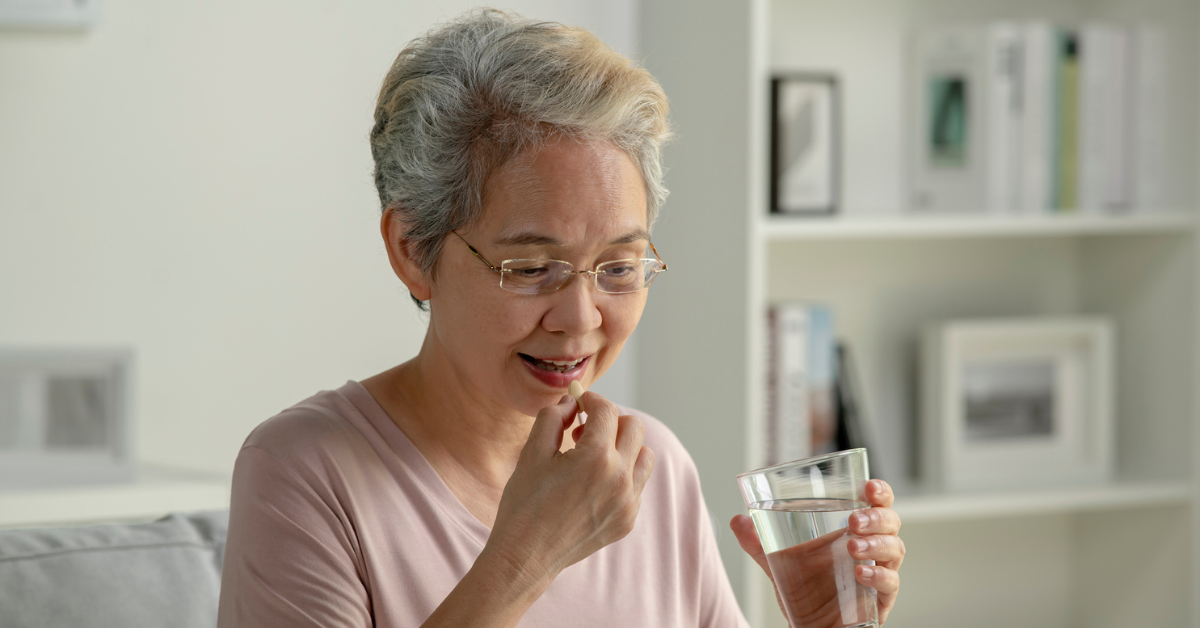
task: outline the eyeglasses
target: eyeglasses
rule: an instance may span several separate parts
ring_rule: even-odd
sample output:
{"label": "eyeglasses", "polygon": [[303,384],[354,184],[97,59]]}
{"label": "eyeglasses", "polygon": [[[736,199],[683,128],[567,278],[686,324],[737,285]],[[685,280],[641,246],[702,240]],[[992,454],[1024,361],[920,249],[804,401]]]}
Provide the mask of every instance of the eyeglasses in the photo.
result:
{"label": "eyeglasses", "polygon": [[667,270],[667,264],[661,260],[652,242],[649,246],[657,258],[626,259],[609,261],[597,264],[594,270],[578,270],[569,262],[547,259],[511,259],[502,261],[499,268],[490,263],[469,243],[456,232],[452,231],[470,250],[473,254],[491,270],[500,275],[500,287],[511,292],[526,294],[542,294],[555,291],[565,285],[573,275],[580,274],[591,276],[597,289],[603,293],[617,294],[637,292],[649,287],[658,274]]}

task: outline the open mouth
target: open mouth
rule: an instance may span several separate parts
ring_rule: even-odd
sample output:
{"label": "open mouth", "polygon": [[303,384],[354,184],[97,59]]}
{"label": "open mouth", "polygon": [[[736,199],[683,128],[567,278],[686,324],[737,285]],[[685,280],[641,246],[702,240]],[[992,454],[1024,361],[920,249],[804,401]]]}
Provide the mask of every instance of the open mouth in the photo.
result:
{"label": "open mouth", "polygon": [[520,353],[521,358],[533,365],[533,366],[542,370],[560,373],[566,373],[574,369],[585,360],[588,356],[572,360],[550,360],[540,359],[526,354]]}

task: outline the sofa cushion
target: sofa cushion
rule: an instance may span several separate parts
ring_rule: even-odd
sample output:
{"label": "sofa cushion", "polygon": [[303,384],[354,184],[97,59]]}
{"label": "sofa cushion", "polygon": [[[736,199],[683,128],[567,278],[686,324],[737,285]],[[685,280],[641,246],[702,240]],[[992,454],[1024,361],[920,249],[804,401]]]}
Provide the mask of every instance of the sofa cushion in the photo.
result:
{"label": "sofa cushion", "polygon": [[222,563],[228,520],[228,510],[171,515],[150,523],[98,525],[83,527],[0,530],[0,623],[6,628],[46,627],[131,628],[170,626],[212,628],[216,623]]}

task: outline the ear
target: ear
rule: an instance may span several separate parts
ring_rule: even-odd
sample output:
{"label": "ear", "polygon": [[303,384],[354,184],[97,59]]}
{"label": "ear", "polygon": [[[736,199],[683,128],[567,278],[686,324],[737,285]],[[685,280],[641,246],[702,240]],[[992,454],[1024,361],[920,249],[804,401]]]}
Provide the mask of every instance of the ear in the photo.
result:
{"label": "ear", "polygon": [[403,224],[395,218],[392,211],[386,210],[381,218],[380,229],[384,240],[390,263],[396,275],[406,286],[413,297],[422,301],[429,301],[431,294],[429,278],[425,275],[412,255],[412,248],[406,236]]}

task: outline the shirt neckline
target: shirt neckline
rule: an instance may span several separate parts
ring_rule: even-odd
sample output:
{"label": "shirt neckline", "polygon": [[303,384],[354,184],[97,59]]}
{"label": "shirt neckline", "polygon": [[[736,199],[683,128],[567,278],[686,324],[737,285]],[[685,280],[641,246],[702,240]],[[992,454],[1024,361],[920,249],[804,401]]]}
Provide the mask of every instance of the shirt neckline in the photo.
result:
{"label": "shirt neckline", "polygon": [[398,457],[409,463],[416,479],[423,489],[433,495],[433,500],[449,519],[453,521],[482,547],[490,536],[491,530],[474,516],[458,498],[435,469],[365,387],[359,381],[349,380],[336,391],[349,401],[368,421]]}

